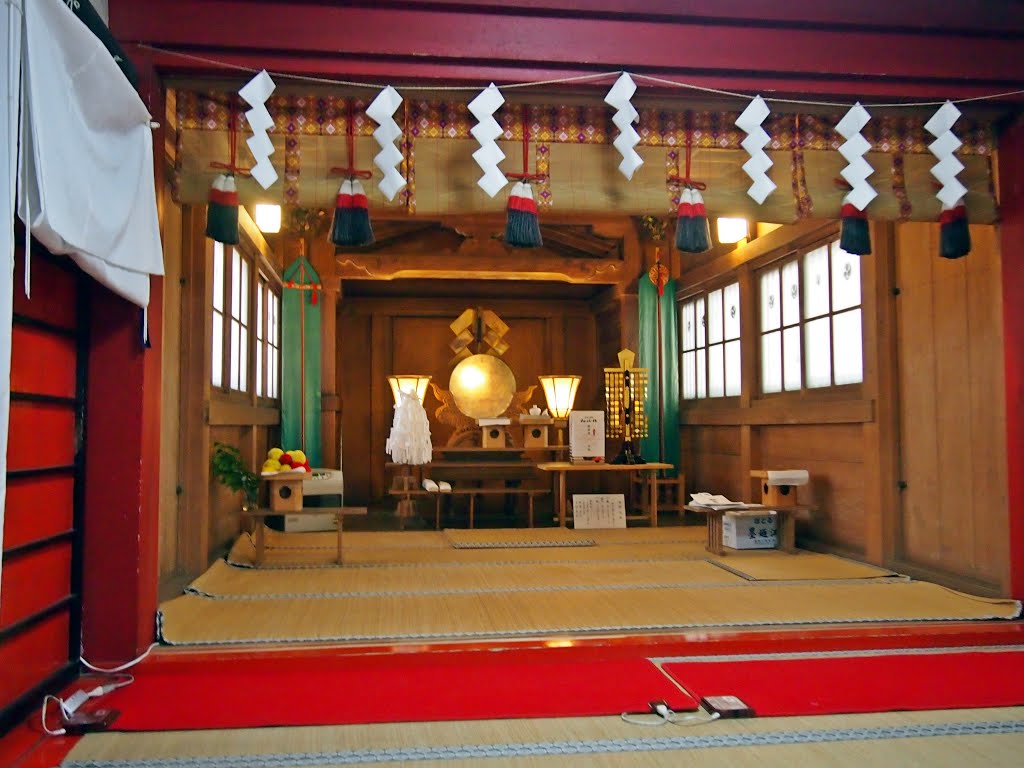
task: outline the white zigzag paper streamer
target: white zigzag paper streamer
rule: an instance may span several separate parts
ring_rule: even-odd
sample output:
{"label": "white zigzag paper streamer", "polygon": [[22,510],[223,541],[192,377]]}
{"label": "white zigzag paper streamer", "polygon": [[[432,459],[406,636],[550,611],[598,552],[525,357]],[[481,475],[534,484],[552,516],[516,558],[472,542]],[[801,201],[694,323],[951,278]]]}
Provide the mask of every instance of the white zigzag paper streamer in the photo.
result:
{"label": "white zigzag paper streamer", "polygon": [[393,115],[402,102],[402,96],[389,84],[377,96],[366,110],[367,115],[379,124],[373,135],[382,150],[374,157],[374,164],[383,172],[383,177],[378,187],[390,202],[406,184],[406,180],[397,169],[397,165],[402,162],[402,154],[393,142],[403,134]]}
{"label": "white zigzag paper streamer", "polygon": [[936,195],[946,208],[953,208],[968,190],[956,177],[965,167],[955,156],[955,151],[963,144],[953,133],[951,128],[961,114],[958,108],[948,100],[929,120],[924,127],[937,138],[929,145],[929,149],[938,161],[931,169],[932,175],[943,185]]}
{"label": "white zigzag paper streamer", "polygon": [[251,176],[265,189],[269,188],[279,177],[269,158],[275,150],[267,132],[275,124],[264,104],[277,87],[265,69],[258,74],[239,90],[239,94],[252,107],[246,113],[246,119],[253,134],[246,142],[257,164],[251,169]]}
{"label": "white zigzag paper streamer", "polygon": [[736,121],[736,125],[749,135],[740,143],[750,156],[749,160],[741,167],[753,182],[747,193],[760,205],[777,187],[767,175],[767,171],[773,164],[763,148],[769,143],[770,137],[761,125],[771,112],[762,97],[756,96]]}
{"label": "white zigzag paper streamer", "polygon": [[624,72],[612,87],[605,98],[605,102],[617,109],[612,121],[620,131],[613,144],[623,158],[619,165],[620,172],[629,180],[644,161],[634,148],[640,140],[640,136],[631,124],[639,120],[639,114],[630,102],[636,90],[636,86],[629,74]]}
{"label": "white zigzag paper streamer", "polygon": [[503,131],[492,114],[504,103],[504,99],[497,87],[492,83],[468,104],[468,108],[477,120],[477,124],[471,129],[471,133],[481,146],[473,154],[473,158],[484,173],[477,183],[492,199],[507,183],[507,179],[497,165],[506,157],[494,141]]}
{"label": "white zigzag paper streamer", "polygon": [[841,172],[842,177],[853,187],[843,200],[861,211],[879,194],[865,179],[875,171],[864,157],[870,147],[870,143],[860,132],[870,120],[870,114],[857,102],[837,124],[836,129],[846,140],[838,149],[848,164]]}

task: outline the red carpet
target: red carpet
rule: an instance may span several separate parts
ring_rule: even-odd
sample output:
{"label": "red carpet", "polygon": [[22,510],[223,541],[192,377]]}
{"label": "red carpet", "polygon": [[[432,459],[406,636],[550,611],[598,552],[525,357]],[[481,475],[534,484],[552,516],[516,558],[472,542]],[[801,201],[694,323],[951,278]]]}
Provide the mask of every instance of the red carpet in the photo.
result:
{"label": "red carpet", "polygon": [[712,695],[736,695],[761,716],[779,716],[1007,706],[1024,705],[1024,651],[932,653],[931,654],[729,661],[696,661],[665,663],[662,668],[695,698]]}
{"label": "red carpet", "polygon": [[512,653],[494,652],[393,655],[334,658],[247,658],[241,653],[236,661],[142,664],[134,670],[136,682],[103,698],[101,706],[122,711],[111,730],[166,730],[500,718],[613,715],[626,711],[647,713],[651,699],[663,699],[676,711],[696,709],[696,703],[646,659],[577,659],[547,648],[543,653]]}

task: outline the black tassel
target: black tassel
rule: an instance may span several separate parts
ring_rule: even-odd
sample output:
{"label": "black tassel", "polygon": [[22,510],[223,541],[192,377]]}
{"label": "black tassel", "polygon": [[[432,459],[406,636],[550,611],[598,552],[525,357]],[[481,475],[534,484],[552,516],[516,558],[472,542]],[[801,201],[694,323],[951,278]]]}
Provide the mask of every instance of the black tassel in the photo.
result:
{"label": "black tassel", "polygon": [[951,208],[945,208],[940,215],[940,233],[939,256],[950,259],[963,257],[971,251],[971,240],[965,206],[962,199]]}
{"label": "black tassel", "polygon": [[239,203],[233,175],[221,174],[214,181],[209,192],[207,214],[206,236],[214,240],[225,244],[234,245],[239,243],[238,207]]}
{"label": "black tassel", "polygon": [[352,244],[356,246],[363,246],[372,245],[375,241],[368,210],[368,201],[363,187],[359,179],[353,179],[352,184]]}
{"label": "black tassel", "polygon": [[851,203],[845,201],[841,209],[840,248],[847,253],[855,255],[866,255],[871,253],[870,231],[866,214]]}

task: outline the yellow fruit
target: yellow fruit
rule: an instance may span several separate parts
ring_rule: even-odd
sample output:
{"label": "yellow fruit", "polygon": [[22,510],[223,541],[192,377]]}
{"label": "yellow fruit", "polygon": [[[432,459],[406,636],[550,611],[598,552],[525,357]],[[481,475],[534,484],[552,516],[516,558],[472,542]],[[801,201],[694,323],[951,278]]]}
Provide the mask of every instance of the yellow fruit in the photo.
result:
{"label": "yellow fruit", "polygon": [[275,472],[280,470],[281,466],[280,462],[275,459],[269,459],[265,461],[262,467],[262,471],[267,472]]}
{"label": "yellow fruit", "polygon": [[269,460],[278,460],[283,453],[282,449],[276,447],[269,450],[267,455]]}
{"label": "yellow fruit", "polygon": [[295,450],[289,452],[298,464],[304,464],[307,460],[306,456],[303,451],[299,450]]}

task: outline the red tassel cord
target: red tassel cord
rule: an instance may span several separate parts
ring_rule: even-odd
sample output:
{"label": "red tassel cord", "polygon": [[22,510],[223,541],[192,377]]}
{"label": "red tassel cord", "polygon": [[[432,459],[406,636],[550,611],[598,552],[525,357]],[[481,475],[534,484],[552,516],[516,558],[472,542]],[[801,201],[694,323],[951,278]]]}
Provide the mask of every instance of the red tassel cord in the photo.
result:
{"label": "red tassel cord", "polygon": [[345,176],[338,190],[330,240],[337,246],[352,247],[372,245],[375,240],[369,216],[368,201],[360,179],[372,179],[372,171],[358,170],[355,166],[354,119],[353,99],[348,101],[348,116],[346,130],[348,157],[348,166],[344,168],[330,168],[331,174]]}
{"label": "red tassel cord", "polygon": [[683,186],[677,211],[676,238],[676,246],[679,251],[685,253],[703,253],[711,248],[710,228],[701,191],[706,189],[706,185],[691,178],[692,140],[691,113],[687,113],[687,123],[685,151],[685,175],[681,177],[677,174],[669,178],[669,184],[679,184]]}
{"label": "red tassel cord", "polygon": [[530,173],[528,163],[529,153],[530,107],[524,104],[523,111],[523,173],[507,173],[506,178],[516,180],[509,197],[507,208],[507,219],[505,237],[505,244],[514,247],[533,248],[542,246],[543,242],[539,226],[538,211],[531,184],[535,181],[540,181],[546,178],[543,174]]}

